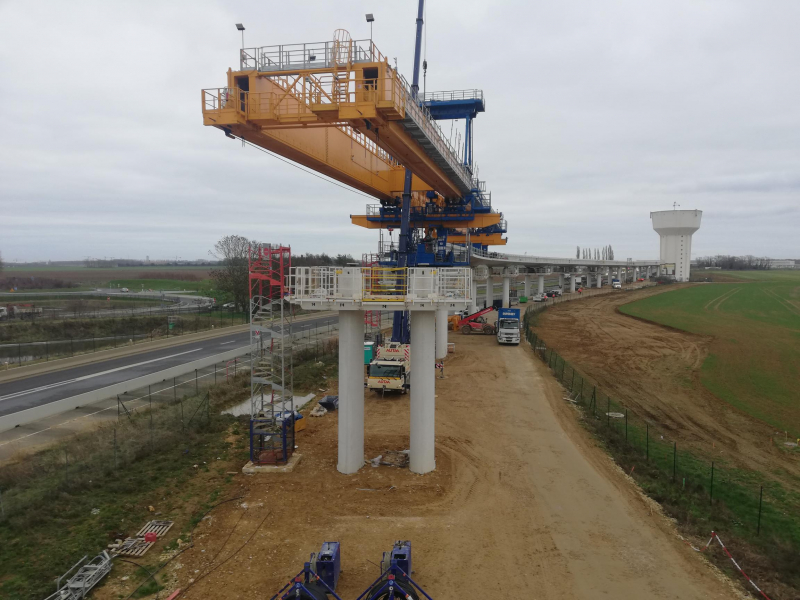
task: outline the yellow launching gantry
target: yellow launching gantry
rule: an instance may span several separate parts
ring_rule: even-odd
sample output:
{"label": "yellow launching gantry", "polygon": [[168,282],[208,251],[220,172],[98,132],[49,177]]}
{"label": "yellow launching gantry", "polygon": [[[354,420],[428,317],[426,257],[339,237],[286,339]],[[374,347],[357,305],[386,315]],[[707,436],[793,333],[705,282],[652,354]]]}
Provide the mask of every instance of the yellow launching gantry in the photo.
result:
{"label": "yellow launching gantry", "polygon": [[[335,30],[334,41],[241,49],[239,70],[227,72],[227,87],[202,90],[203,124],[222,129],[228,136],[239,138],[287,158],[374,197],[382,204],[367,206],[367,214],[350,216],[353,223],[363,227],[384,228],[400,226],[399,197],[403,192],[405,168],[413,172],[411,226],[430,230],[443,227],[471,230],[499,225],[503,215],[492,211],[490,196],[444,135],[423,104],[413,96],[408,83],[369,40],[353,41],[345,30]],[[470,240],[485,234],[486,244],[496,242],[500,235],[473,233]]]}

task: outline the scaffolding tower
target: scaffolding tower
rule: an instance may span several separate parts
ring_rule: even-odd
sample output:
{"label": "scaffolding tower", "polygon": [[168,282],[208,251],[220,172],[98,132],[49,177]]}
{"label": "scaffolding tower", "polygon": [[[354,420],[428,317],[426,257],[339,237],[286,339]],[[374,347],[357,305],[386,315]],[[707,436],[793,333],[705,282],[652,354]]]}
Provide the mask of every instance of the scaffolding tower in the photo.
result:
{"label": "scaffolding tower", "polygon": [[253,464],[285,464],[293,453],[295,442],[292,353],[292,309],[285,297],[290,293],[286,285],[291,270],[291,251],[289,246],[261,244],[250,248],[249,259],[250,318],[251,413],[250,426],[250,459]]}

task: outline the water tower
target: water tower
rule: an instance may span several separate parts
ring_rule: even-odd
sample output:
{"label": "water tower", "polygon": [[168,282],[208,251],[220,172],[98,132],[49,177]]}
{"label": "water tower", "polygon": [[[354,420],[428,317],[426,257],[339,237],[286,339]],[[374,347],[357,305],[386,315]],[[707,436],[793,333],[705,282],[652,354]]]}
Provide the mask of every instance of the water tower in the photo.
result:
{"label": "water tower", "polygon": [[660,274],[674,276],[677,281],[688,281],[690,274],[692,236],[700,227],[702,214],[701,210],[674,210],[670,211],[659,211],[650,213],[654,230],[660,235]]}

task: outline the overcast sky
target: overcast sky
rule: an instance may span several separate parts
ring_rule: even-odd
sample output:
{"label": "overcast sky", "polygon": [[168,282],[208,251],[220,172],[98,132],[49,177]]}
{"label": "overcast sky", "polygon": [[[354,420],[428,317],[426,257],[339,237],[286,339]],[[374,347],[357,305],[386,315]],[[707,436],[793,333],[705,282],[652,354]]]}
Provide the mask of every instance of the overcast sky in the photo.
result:
{"label": "overcast sky", "polygon": [[[657,258],[659,241],[649,221],[649,211],[680,208],[704,210],[702,227],[694,239],[694,256],[716,253],[749,254],[800,258],[800,3],[796,0],[533,0],[516,2],[429,0],[426,19],[427,91],[482,87],[488,108],[475,122],[475,157],[498,210],[508,217],[508,252],[572,256],[576,246],[613,245],[617,258]],[[350,225],[349,214],[362,214],[368,199],[315,178],[202,125],[200,89],[225,86],[225,70],[236,66],[241,39],[233,24],[244,22],[246,46],[330,40],[336,27],[348,29],[356,40],[370,37],[364,13],[375,13],[374,39],[381,52],[397,59],[401,71],[411,80],[416,0],[275,2],[191,0],[84,1],[0,0],[0,252],[6,261],[98,257],[204,258],[217,239],[230,233],[292,245],[295,252],[346,252],[358,256],[377,247],[377,233]]]}

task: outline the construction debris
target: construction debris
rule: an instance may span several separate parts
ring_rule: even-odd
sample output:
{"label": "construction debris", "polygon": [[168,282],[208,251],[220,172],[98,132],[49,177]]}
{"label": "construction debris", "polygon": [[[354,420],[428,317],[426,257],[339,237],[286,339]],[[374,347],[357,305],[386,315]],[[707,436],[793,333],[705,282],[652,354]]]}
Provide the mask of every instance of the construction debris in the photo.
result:
{"label": "construction debris", "polygon": [[380,457],[380,465],[399,467],[402,468],[407,466],[409,461],[408,450],[402,451],[396,451],[388,450]]}
{"label": "construction debris", "polygon": [[318,404],[318,405],[313,408],[310,412],[309,415],[312,417],[319,417],[324,416],[328,412],[325,408]]}
{"label": "construction debris", "polygon": [[323,407],[328,410],[338,410],[339,399],[338,395],[326,395],[319,401],[319,405]]}
{"label": "construction debris", "polygon": [[84,598],[91,590],[112,568],[112,559],[108,552],[103,551],[93,559],[79,568],[75,575],[71,578],[61,587],[59,582],[74,569],[83,563],[88,557],[84,557],[66,573],[58,579],[57,591],[45,600],[79,600]]}
{"label": "construction debris", "polygon": [[153,520],[145,524],[134,537],[129,537],[124,540],[118,539],[115,543],[109,544],[108,548],[114,555],[123,556],[141,557],[149,550],[159,537],[163,537],[173,525],[172,521]]}

